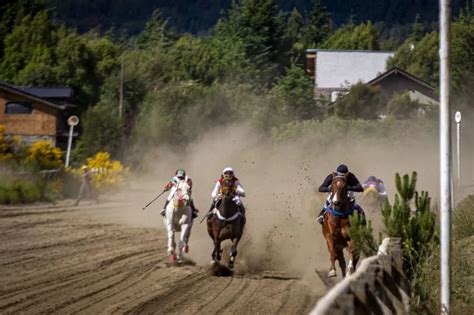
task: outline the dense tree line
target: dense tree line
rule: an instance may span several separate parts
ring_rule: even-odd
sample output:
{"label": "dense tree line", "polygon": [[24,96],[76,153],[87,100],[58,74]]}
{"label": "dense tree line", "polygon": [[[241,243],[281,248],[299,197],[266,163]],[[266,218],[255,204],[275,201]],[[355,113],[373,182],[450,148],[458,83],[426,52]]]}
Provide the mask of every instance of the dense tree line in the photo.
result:
{"label": "dense tree line", "polygon": [[[353,19],[336,28],[332,16],[320,0],[313,0],[306,10],[282,11],[276,0],[250,0],[234,1],[208,33],[199,36],[175,32],[166,15],[156,9],[139,34],[132,37],[121,37],[115,32],[102,33],[94,29],[82,34],[60,23],[55,17],[59,13],[49,8],[47,0],[8,1],[2,7],[0,54],[0,79],[17,85],[62,86],[73,86],[83,117],[83,136],[76,150],[76,158],[81,159],[105,148],[116,156],[129,149],[136,153],[142,148],[162,144],[185,144],[210,128],[238,121],[249,121],[264,131],[296,121],[324,118],[329,113],[346,119],[361,118],[376,118],[362,109],[368,104],[381,104],[378,90],[367,90],[362,86],[354,85],[347,98],[328,111],[327,100],[313,100],[313,83],[304,70],[304,51],[308,48],[380,50],[385,47],[377,28],[371,21],[357,22]],[[436,85],[437,77],[437,35],[417,17],[413,19],[407,40],[401,44],[388,66],[396,65]],[[453,81],[460,98],[471,98],[473,63],[473,22],[472,6],[467,5],[453,24]],[[389,106],[388,112],[403,119],[407,101],[405,94],[390,102],[384,100],[383,106]],[[124,82],[124,106],[122,114],[118,112],[122,63],[125,69]],[[183,124],[189,127],[178,128]]]}
{"label": "dense tree line", "polygon": [[[126,31],[130,34],[136,34],[140,32],[150,15],[155,9],[160,8],[164,14],[170,18],[170,23],[177,31],[198,34],[208,31],[216,24],[222,10],[228,10],[232,4],[232,0],[197,1],[183,0],[168,1],[160,0],[48,0],[57,10],[59,19],[82,31],[87,31],[100,25],[106,29],[113,27]],[[386,29],[395,25],[399,26],[411,24],[415,18],[416,14],[421,14],[422,20],[428,23],[438,20],[438,5],[437,1],[385,0],[381,1],[361,0],[346,1],[342,0],[322,0],[322,4],[326,7],[331,14],[336,25],[345,24],[352,15],[360,22],[368,20],[372,20],[375,24],[383,22]],[[303,12],[311,8],[311,0],[280,0],[276,2],[282,10],[287,11],[297,8],[299,12]],[[455,13],[464,5],[464,0],[454,0],[453,5]]]}

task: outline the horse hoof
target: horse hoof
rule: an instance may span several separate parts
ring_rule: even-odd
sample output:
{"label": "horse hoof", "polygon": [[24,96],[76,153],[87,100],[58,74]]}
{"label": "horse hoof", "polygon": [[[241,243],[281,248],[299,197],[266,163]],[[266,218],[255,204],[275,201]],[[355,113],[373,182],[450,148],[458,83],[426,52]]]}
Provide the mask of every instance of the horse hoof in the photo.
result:
{"label": "horse hoof", "polygon": [[188,253],[189,251],[189,247],[190,246],[186,245],[184,247],[184,253]]}
{"label": "horse hoof", "polygon": [[178,257],[176,261],[178,265],[179,264],[182,264],[184,262],[182,258],[180,257]]}
{"label": "horse hoof", "polygon": [[217,263],[217,261],[213,259],[212,261],[211,259],[211,264],[214,265],[218,264]]}
{"label": "horse hoof", "polygon": [[177,261],[177,256],[174,254],[173,253],[170,257],[170,259],[172,263],[176,263]]}
{"label": "horse hoof", "polygon": [[336,277],[337,273],[336,275],[336,270],[330,270],[328,274],[328,277]]}
{"label": "horse hoof", "polygon": [[234,263],[233,262],[229,262],[228,267],[229,269],[233,269],[234,267]]}

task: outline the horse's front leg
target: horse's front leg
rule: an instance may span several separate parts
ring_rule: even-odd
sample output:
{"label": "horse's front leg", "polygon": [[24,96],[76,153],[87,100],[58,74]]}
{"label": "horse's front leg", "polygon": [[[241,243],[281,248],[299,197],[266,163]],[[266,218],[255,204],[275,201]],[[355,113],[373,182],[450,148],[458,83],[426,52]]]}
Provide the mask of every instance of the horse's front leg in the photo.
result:
{"label": "horse's front leg", "polygon": [[216,264],[219,260],[220,262],[220,245],[221,241],[219,238],[221,228],[219,222],[214,221],[214,223],[212,226],[213,238],[214,246],[214,250],[212,254],[212,259],[211,264]]}
{"label": "horse's front leg", "polygon": [[173,227],[171,223],[167,223],[166,226],[167,230],[168,242],[168,254],[173,262],[176,262],[176,257],[175,250],[176,246],[174,232]]}
{"label": "horse's front leg", "polygon": [[217,237],[215,237],[214,242],[214,250],[212,255],[212,259],[211,263],[214,264],[220,262],[221,258],[221,240]]}
{"label": "horse's front leg", "polygon": [[347,241],[349,256],[349,262],[346,270],[347,276],[349,276],[355,272],[355,269],[359,259],[359,255],[356,250],[355,247],[354,241],[350,240],[348,241]]}
{"label": "horse's front leg", "polygon": [[188,247],[187,242],[188,244],[188,238],[187,238],[189,227],[190,229],[189,224],[183,224],[181,227],[180,242],[179,240],[178,251],[177,263],[182,263],[183,261],[183,252],[187,253],[188,251]]}
{"label": "horse's front leg", "polygon": [[328,277],[334,277],[338,274],[336,274],[335,262],[337,257],[334,239],[331,234],[328,234],[325,236],[328,249],[330,256],[330,266],[329,270]]}
{"label": "horse's front leg", "polygon": [[228,267],[231,269],[234,267],[234,263],[237,255],[237,247],[240,240],[240,236],[237,237],[232,239],[232,243],[231,250]]}
{"label": "horse's front leg", "polygon": [[342,277],[345,277],[346,275],[346,263],[344,255],[342,246],[341,246],[337,248],[337,259],[339,263],[340,268],[342,273]]}

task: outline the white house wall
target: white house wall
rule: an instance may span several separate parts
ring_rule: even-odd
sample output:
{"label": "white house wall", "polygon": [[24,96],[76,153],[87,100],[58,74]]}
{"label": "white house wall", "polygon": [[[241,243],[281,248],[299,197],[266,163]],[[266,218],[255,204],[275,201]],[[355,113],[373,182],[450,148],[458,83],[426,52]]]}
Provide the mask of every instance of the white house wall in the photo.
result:
{"label": "white house wall", "polygon": [[387,59],[395,54],[392,52],[362,51],[343,51],[317,50],[316,54],[315,73],[315,84],[317,89],[336,89],[362,81],[366,83],[385,71]]}

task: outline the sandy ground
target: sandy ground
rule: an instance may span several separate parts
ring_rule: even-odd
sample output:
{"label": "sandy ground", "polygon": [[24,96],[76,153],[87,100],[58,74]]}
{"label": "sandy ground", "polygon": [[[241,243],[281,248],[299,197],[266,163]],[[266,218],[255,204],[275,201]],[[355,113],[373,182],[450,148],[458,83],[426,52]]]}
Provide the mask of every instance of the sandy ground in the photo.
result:
{"label": "sandy ground", "polygon": [[[244,267],[243,260],[237,262],[235,275],[231,277],[217,277],[211,274],[208,261],[211,247],[210,240],[191,241],[190,259],[198,263],[181,266],[169,266],[166,251],[166,236],[157,209],[147,212],[123,198],[102,202],[98,205],[87,201],[76,208],[70,205],[71,201],[57,204],[40,204],[28,206],[2,207],[0,211],[0,279],[0,314],[79,313],[85,314],[110,313],[148,313],[161,314],[168,313],[195,314],[235,313],[244,314],[303,314],[308,312],[327,288],[315,272],[309,277],[273,269]],[[202,235],[205,225],[195,225],[196,235]],[[252,230],[248,229],[246,233],[251,234]]]}

